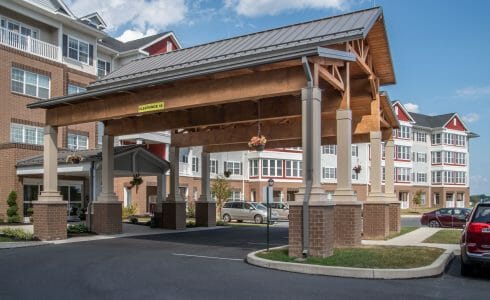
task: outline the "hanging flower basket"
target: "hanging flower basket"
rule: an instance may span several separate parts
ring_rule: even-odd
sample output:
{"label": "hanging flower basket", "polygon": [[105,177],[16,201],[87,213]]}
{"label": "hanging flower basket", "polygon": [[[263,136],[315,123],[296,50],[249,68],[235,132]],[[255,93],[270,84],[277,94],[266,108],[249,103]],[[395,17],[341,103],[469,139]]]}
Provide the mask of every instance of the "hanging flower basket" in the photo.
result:
{"label": "hanging flower basket", "polygon": [[230,177],[232,172],[230,170],[226,170],[225,172],[224,170],[224,175],[227,179],[228,178]]}
{"label": "hanging flower basket", "polygon": [[80,163],[83,159],[84,158],[75,153],[74,153],[67,156],[66,161],[67,163],[76,164]]}
{"label": "hanging flower basket", "polygon": [[134,187],[136,187],[136,193],[138,192],[139,184],[140,186],[143,182],[143,180],[139,174],[135,174],[137,175],[133,175],[133,179],[130,182],[131,188]]}
{"label": "hanging flower basket", "polygon": [[263,151],[267,142],[267,140],[264,135],[259,135],[257,136],[253,136],[248,143],[248,146],[252,149],[253,149],[257,151]]}
{"label": "hanging flower basket", "polygon": [[358,174],[360,173],[362,169],[361,165],[358,165],[354,166],[352,170],[357,174]]}

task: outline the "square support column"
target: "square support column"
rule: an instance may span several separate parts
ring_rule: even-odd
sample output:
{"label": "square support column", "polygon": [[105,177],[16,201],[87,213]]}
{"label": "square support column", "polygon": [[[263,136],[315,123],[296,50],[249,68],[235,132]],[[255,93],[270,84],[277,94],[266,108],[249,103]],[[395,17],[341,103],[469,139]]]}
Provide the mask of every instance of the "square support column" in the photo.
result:
{"label": "square support column", "polygon": [[[333,232],[334,226],[333,211],[334,203],[328,200],[327,195],[321,186],[320,180],[321,172],[321,159],[320,155],[321,143],[321,89],[314,87],[302,88],[302,141],[303,153],[304,185],[295,196],[295,201],[290,204],[289,245],[289,256],[296,257],[300,257],[304,254],[303,250],[308,251],[308,256],[327,257],[333,254]],[[306,186],[309,181],[312,186],[309,198],[309,202],[305,204],[306,190]],[[304,224],[304,207],[308,208],[306,224]],[[308,243],[304,244],[304,233],[308,234]]]}
{"label": "square support column", "polygon": [[182,197],[180,193],[179,186],[179,157],[180,149],[179,147],[171,146],[169,150],[170,166],[170,193],[165,202],[163,202],[163,227],[169,229],[186,229],[186,203]]}
{"label": "square support column", "polygon": [[386,194],[381,191],[381,172],[382,168],[381,163],[381,157],[382,153],[381,144],[381,131],[370,132],[371,156],[371,174],[370,178],[371,184],[371,189],[369,193],[367,201],[363,204],[363,239],[384,239],[390,234],[389,225],[389,213],[390,199],[386,199]]}
{"label": "square support column", "polygon": [[211,195],[210,180],[210,153],[204,152],[201,153],[201,195],[198,201],[195,202],[196,226],[209,227],[216,226],[216,202],[212,199]]}
{"label": "square support column", "polygon": [[157,197],[155,210],[154,214],[155,222],[155,226],[159,228],[163,228],[163,204],[166,194],[166,175],[164,174],[159,174],[161,175],[157,175]]}
{"label": "square support column", "polygon": [[352,187],[352,159],[351,155],[352,139],[352,111],[349,109],[340,109],[336,111],[337,133],[337,186],[333,198],[335,203],[334,216],[335,222],[334,226],[335,230],[335,245],[340,246],[355,246],[360,245],[361,241],[362,225],[361,209],[362,205],[357,199],[357,197]]}
{"label": "square support column", "polygon": [[103,135],[102,154],[102,190],[97,199],[93,204],[93,231],[99,234],[117,234],[122,233],[122,205],[114,192],[114,137],[109,135]]}
{"label": "square support column", "polygon": [[44,129],[44,163],[43,186],[43,190],[39,196],[39,200],[33,203],[35,217],[34,220],[34,235],[41,240],[58,240],[67,238],[67,203],[63,200],[61,195],[58,190],[57,157],[58,159],[57,140],[58,132],[57,127],[47,126]]}
{"label": "square support column", "polygon": [[401,210],[400,203],[397,199],[394,189],[394,149],[395,147],[393,139],[386,141],[385,146],[385,197],[389,200],[390,204],[389,213],[389,228],[390,232],[400,232],[401,228],[400,211]]}

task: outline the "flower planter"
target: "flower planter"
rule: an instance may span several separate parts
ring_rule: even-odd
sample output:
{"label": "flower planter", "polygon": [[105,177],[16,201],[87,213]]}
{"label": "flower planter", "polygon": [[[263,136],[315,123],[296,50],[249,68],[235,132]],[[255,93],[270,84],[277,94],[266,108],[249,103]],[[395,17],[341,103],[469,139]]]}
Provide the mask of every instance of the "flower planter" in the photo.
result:
{"label": "flower planter", "polygon": [[263,145],[259,145],[255,146],[255,150],[258,151],[263,151],[265,148],[265,144]]}

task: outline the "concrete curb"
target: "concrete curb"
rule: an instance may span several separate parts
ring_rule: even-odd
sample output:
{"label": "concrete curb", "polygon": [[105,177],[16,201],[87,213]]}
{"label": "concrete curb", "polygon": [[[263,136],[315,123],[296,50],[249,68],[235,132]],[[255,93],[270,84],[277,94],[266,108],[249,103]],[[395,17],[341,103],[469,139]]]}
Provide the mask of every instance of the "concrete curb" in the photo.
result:
{"label": "concrete curb", "polygon": [[[250,264],[261,267],[284,271],[307,274],[354,278],[375,279],[405,279],[431,277],[437,276],[443,273],[447,265],[454,256],[453,251],[445,249],[445,252],[438,257],[431,265],[417,268],[405,269],[377,269],[321,266],[319,265],[309,265],[298,263],[281,262],[264,259],[255,255],[265,250],[259,250],[248,254],[246,260]],[[287,248],[287,246],[276,247],[270,249],[282,249]]]}
{"label": "concrete curb", "polygon": [[54,243],[50,242],[38,241],[33,241],[31,242],[4,242],[0,243],[0,250],[5,249],[21,248],[30,247],[37,247],[42,246],[51,245]]}

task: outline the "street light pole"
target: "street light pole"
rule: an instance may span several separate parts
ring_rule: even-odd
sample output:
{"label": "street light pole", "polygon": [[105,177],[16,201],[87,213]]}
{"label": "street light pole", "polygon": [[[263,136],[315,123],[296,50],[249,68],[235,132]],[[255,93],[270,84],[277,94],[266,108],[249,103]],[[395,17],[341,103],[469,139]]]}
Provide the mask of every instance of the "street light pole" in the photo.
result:
{"label": "street light pole", "polygon": [[270,216],[271,212],[270,205],[270,195],[272,187],[273,187],[274,181],[271,177],[268,181],[267,194],[266,200],[267,208],[267,252],[269,252],[270,231],[270,227],[269,229],[270,223]]}

